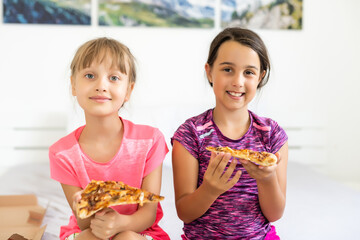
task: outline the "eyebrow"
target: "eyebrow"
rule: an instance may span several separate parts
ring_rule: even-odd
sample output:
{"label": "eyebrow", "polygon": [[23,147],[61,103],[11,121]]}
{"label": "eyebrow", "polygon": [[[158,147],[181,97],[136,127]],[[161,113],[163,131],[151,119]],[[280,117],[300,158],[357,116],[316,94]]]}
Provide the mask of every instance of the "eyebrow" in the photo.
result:
{"label": "eyebrow", "polygon": [[[231,62],[223,62],[218,65],[230,65],[235,66],[235,64]],[[256,66],[251,65],[247,65],[246,68],[250,68],[254,69],[259,70]]]}

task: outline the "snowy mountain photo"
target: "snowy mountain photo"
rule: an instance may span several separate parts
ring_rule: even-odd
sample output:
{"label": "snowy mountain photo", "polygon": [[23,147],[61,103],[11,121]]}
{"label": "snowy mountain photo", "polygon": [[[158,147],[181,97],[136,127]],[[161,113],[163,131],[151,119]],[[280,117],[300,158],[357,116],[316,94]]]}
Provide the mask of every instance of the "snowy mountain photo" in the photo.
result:
{"label": "snowy mountain photo", "polygon": [[302,0],[221,0],[221,24],[223,27],[230,26],[237,26],[256,29],[302,29]]}
{"label": "snowy mountain photo", "polygon": [[193,27],[208,28],[214,26],[214,14],[215,0],[99,0],[99,24],[102,25],[125,26],[144,26],[167,27]]}

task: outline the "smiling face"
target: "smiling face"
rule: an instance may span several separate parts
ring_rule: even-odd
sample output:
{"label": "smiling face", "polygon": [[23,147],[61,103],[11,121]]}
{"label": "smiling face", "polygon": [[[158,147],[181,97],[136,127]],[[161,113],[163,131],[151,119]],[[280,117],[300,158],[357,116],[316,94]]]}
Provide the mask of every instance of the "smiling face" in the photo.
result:
{"label": "smiling face", "polygon": [[208,79],[212,84],[214,93],[216,98],[216,108],[224,108],[229,110],[246,109],[247,111],[247,106],[255,96],[258,85],[265,73],[265,71],[261,72],[259,55],[254,50],[235,41],[230,40],[223,43],[218,50],[216,59],[212,65],[206,64],[205,67]]}
{"label": "smiling face", "polygon": [[[113,61],[111,53],[106,52],[102,52],[89,66],[79,70],[71,77],[72,91],[73,96],[76,96],[79,104],[84,110],[86,115],[97,116],[105,116],[114,115],[118,116],[118,111],[125,102],[129,100],[132,90],[134,86],[134,82],[130,82],[127,74],[121,72]],[[126,67],[128,73],[128,64]]]}

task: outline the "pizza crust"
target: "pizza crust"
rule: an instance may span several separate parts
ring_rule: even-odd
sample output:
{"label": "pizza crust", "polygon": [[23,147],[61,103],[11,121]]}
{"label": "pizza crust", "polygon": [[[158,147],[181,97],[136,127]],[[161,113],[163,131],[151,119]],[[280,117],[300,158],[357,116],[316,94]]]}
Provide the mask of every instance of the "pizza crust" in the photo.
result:
{"label": "pizza crust", "polygon": [[234,149],[227,147],[213,147],[209,146],[205,148],[212,152],[220,153],[218,152],[230,153],[232,157],[234,157],[247,160],[259,165],[264,166],[272,166],[276,164],[277,163],[277,159],[276,155],[268,152],[260,152],[247,149]]}

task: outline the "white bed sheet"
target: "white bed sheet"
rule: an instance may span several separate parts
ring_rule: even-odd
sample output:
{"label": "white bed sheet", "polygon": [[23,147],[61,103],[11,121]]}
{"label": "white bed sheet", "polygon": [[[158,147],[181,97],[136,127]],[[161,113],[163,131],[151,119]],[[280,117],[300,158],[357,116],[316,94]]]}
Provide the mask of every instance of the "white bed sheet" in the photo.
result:
{"label": "white bed sheet", "polygon": [[[281,238],[287,240],[301,240],[305,239],[309,240],[354,239],[359,239],[360,192],[313,171],[307,167],[297,163],[289,163],[288,172],[287,205],[283,218],[274,223]],[[54,240],[58,238],[60,226],[67,223],[70,214],[70,210],[59,183],[49,178],[49,165],[46,163],[37,163],[29,165],[21,165],[11,169],[0,177],[0,194],[26,194],[33,193],[37,195],[40,205],[48,208],[44,220],[44,224],[48,224],[43,239],[46,240]],[[160,224],[173,240],[178,240],[182,231],[182,222],[177,218],[174,201],[172,171],[169,167],[164,167],[163,172],[163,178],[162,195],[166,196],[162,204],[164,212],[164,217]]]}

